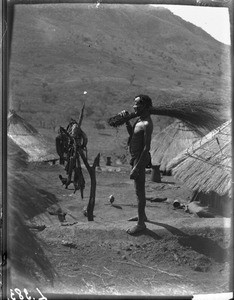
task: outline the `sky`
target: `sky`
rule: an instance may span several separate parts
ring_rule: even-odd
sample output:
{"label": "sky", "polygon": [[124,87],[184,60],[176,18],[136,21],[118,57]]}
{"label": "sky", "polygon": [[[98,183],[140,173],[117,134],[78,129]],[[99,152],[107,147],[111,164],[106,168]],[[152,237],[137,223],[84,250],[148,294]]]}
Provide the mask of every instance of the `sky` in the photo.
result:
{"label": "sky", "polygon": [[183,6],[179,5],[153,5],[157,7],[162,6],[171,10],[174,14],[179,16],[185,20],[196,25],[196,26],[200,27],[207,32],[213,37],[217,40],[221,42],[229,45],[231,44],[230,39],[230,22],[228,8],[220,7],[189,6],[187,5]]}

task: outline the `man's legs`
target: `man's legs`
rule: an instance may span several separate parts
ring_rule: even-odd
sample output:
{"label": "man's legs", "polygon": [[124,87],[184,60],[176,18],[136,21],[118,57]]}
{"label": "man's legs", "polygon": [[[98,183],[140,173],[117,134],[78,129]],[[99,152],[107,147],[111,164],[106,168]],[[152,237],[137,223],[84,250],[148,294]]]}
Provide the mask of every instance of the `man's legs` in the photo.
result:
{"label": "man's legs", "polygon": [[137,225],[132,228],[127,229],[127,233],[131,234],[135,234],[145,229],[146,228],[145,221],[147,221],[147,218],[145,212],[146,201],[145,194],[145,170],[144,168],[140,170],[139,169],[139,174],[137,178],[137,179],[134,180],[135,190],[137,198],[138,208],[138,216],[134,218],[129,219],[129,221],[137,221]]}
{"label": "man's legs", "polygon": [[144,169],[140,170],[138,178],[135,180],[134,180],[136,196],[137,196],[138,208],[138,224],[140,225],[144,225],[147,218],[145,212],[146,201],[145,194],[145,169],[143,168]]}

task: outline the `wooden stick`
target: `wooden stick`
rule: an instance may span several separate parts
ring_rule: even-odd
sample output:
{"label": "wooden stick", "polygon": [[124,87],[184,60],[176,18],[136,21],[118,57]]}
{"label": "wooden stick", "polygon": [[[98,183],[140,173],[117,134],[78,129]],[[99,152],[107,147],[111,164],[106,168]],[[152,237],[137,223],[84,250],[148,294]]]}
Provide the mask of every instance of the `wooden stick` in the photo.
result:
{"label": "wooden stick", "polygon": [[85,104],[83,104],[79,117],[79,119],[77,123],[80,129],[82,123],[84,112]]}
{"label": "wooden stick", "polygon": [[77,149],[86,167],[89,173],[91,180],[90,196],[89,201],[87,208],[87,217],[89,221],[93,221],[93,212],[95,204],[96,188],[96,166],[99,165],[100,157],[100,153],[97,155],[92,166],[90,166],[84,153],[82,149],[78,147],[78,149]]}

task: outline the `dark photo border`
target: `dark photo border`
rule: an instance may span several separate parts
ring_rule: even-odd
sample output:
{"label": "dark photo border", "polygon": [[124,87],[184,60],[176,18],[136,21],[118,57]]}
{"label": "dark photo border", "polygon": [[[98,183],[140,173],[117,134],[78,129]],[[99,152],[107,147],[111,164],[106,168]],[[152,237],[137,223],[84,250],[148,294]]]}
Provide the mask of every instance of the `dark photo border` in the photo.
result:
{"label": "dark photo border", "polygon": [[[202,6],[215,7],[225,7],[229,8],[231,37],[231,56],[233,59],[233,4],[232,0],[160,0],[162,1],[152,0],[100,0],[95,1],[87,0],[7,0],[2,0],[2,87],[2,109],[1,113],[2,121],[2,129],[1,133],[2,143],[1,155],[2,171],[2,206],[3,212],[2,237],[2,275],[3,279],[2,284],[3,299],[9,299],[9,287],[7,283],[8,271],[7,272],[8,256],[7,252],[8,246],[7,237],[9,234],[9,230],[6,219],[8,214],[7,207],[7,188],[8,184],[7,177],[7,164],[6,160],[7,154],[7,121],[9,92],[9,68],[11,57],[11,52],[12,36],[14,20],[14,9],[15,5],[56,4],[73,3],[88,3],[93,4],[97,3],[104,4],[140,4],[144,5],[149,4],[176,5]],[[129,296],[119,296],[77,295],[63,295],[45,294],[44,296],[48,299],[129,299],[192,299],[192,295],[182,297],[158,296],[141,296],[137,297]],[[229,288],[233,292],[233,252],[230,264],[232,265],[230,277]],[[233,71],[233,60],[231,61],[232,79],[232,87],[234,86]],[[233,248],[233,230],[232,231],[232,250]],[[234,126],[232,122],[232,129],[234,133]],[[232,185],[234,181],[234,174],[233,176]],[[233,217],[232,219],[232,228],[233,229]],[[232,102],[233,100],[233,93],[232,95]],[[232,190],[233,196],[234,200],[234,194]]]}

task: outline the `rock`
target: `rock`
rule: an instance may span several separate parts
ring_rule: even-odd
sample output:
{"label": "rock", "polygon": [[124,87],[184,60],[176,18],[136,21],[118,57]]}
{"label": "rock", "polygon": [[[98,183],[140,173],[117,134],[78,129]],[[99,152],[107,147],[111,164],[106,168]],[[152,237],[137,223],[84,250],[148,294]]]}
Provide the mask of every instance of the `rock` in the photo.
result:
{"label": "rock", "polygon": [[77,248],[77,245],[75,243],[67,241],[62,240],[62,245],[68,247],[73,248]]}
{"label": "rock", "polygon": [[116,165],[122,165],[122,163],[120,159],[117,159],[116,161]]}
{"label": "rock", "polygon": [[77,221],[71,222],[70,222],[64,221],[66,222],[62,222],[61,225],[62,226],[70,226],[74,225],[78,223]]}

